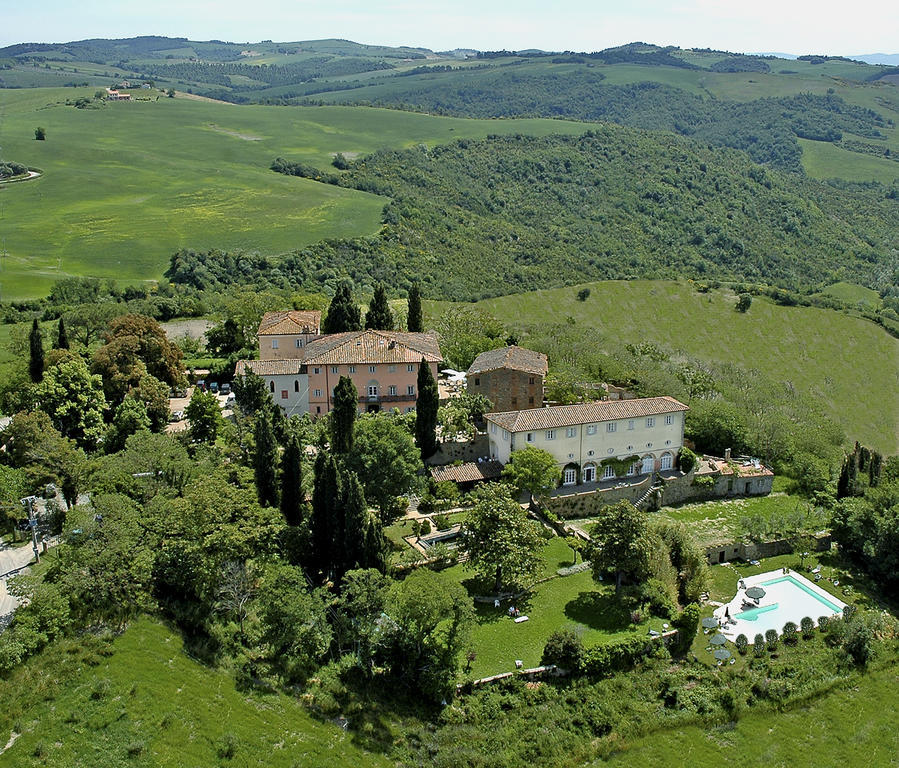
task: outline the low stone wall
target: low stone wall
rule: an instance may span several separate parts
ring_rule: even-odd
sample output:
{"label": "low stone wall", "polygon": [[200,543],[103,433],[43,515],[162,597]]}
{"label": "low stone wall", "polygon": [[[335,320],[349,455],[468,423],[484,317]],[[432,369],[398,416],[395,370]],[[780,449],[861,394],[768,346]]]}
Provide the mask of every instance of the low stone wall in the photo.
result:
{"label": "low stone wall", "polygon": [[621,488],[612,487],[605,489],[599,489],[561,496],[550,497],[544,501],[546,508],[557,517],[567,519],[592,517],[604,506],[626,499],[635,502],[652,486],[653,476],[647,476],[641,482]]}
{"label": "low stone wall", "polygon": [[470,462],[489,455],[489,442],[486,434],[479,434],[474,441],[456,442],[449,441],[439,443],[437,452],[427,460],[426,464],[430,466],[437,466],[449,464],[457,461]]}
{"label": "low stone wall", "polygon": [[[710,564],[729,562],[733,560],[748,561],[771,557],[792,552],[794,547],[794,542],[790,539],[779,539],[773,541],[756,543],[737,541],[724,545],[718,545],[706,548],[705,552]],[[828,533],[812,537],[814,544],[811,548],[816,552],[827,551],[831,548],[833,540],[832,535]]]}

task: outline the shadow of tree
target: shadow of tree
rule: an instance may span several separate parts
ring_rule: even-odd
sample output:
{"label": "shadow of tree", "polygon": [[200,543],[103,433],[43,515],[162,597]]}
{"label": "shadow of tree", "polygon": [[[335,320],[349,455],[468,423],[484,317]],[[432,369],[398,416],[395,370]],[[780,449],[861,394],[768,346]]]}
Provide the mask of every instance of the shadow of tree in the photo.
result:
{"label": "shadow of tree", "polygon": [[630,611],[621,605],[612,593],[603,593],[594,591],[580,593],[578,597],[566,604],[564,612],[567,617],[588,627],[594,629],[612,632],[626,629],[630,624]]}

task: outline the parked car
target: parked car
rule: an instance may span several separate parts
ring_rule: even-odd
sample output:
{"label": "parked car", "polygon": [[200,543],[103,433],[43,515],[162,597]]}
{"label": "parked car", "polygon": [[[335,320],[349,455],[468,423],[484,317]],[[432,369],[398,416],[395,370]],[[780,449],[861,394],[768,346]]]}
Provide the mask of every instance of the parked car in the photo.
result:
{"label": "parked car", "polygon": [[187,398],[187,390],[184,388],[172,388],[170,393],[170,397],[175,398]]}
{"label": "parked car", "polygon": [[213,394],[218,394],[219,392],[219,386],[217,382],[211,382],[208,387],[209,391]]}
{"label": "parked car", "polygon": [[170,413],[169,422],[176,422],[180,421],[184,419],[184,412],[181,410],[177,410]]}
{"label": "parked car", "polygon": [[196,383],[196,387],[201,391],[205,391],[206,389],[206,381],[203,379],[198,379]]}
{"label": "parked car", "polygon": [[231,387],[230,383],[226,382],[221,385],[220,391],[222,395],[229,395],[231,392]]}
{"label": "parked car", "polygon": [[228,396],[225,402],[225,407],[230,408],[234,406],[236,402],[236,396],[232,393],[228,395]]}

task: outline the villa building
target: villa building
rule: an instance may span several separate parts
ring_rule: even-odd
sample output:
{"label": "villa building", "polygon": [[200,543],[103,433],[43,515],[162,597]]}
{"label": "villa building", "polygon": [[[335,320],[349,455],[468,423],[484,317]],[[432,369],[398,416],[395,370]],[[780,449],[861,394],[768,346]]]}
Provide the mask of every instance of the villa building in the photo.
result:
{"label": "villa building", "polygon": [[542,449],[553,455],[563,472],[563,486],[611,479],[623,473],[630,478],[674,469],[676,456],[683,443],[685,413],[689,407],[672,398],[666,396],[612,401],[604,401],[486,414],[490,457],[504,464],[508,462],[513,451],[532,446]]}
{"label": "villa building", "polygon": [[493,405],[493,411],[498,412],[532,408],[540,408],[543,404],[544,380],[548,370],[547,355],[514,345],[484,352],[477,356],[467,372],[467,390],[469,394],[479,394],[488,398]]}
{"label": "villa building", "polygon": [[305,346],[312,340],[321,334],[321,312],[316,310],[266,312],[260,323],[257,333],[260,360],[289,360],[302,359],[305,355]]}
{"label": "villa building", "polygon": [[[260,337],[260,350],[280,351],[280,345],[271,348],[270,341],[287,338],[295,343],[286,346],[297,355],[289,359],[268,359],[239,361],[235,372],[239,377],[249,369],[263,378],[273,399],[288,415],[308,413],[317,416],[330,412],[333,403],[334,389],[343,375],[352,380],[359,393],[359,412],[374,412],[396,408],[406,412],[414,410],[417,399],[417,380],[419,367],[423,358],[436,379],[438,363],[443,360],[435,334],[427,333],[410,333],[368,330],[334,334],[305,339],[305,332],[297,330],[293,333],[270,333]],[[271,326],[279,331],[285,330],[284,326]]]}

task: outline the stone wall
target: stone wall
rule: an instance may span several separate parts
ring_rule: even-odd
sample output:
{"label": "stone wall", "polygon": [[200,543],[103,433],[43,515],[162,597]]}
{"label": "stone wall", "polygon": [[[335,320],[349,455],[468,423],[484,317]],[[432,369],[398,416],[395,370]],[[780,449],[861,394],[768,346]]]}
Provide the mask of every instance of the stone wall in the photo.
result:
{"label": "stone wall", "polygon": [[544,503],[547,509],[559,518],[568,519],[592,517],[604,506],[626,499],[635,502],[652,486],[653,476],[649,475],[638,483],[621,488],[613,487],[547,498]]}
{"label": "stone wall", "polygon": [[430,466],[438,466],[450,464],[456,461],[471,462],[489,455],[489,442],[486,434],[478,434],[474,441],[455,442],[449,441],[439,443],[437,452],[427,460],[426,464]]}
{"label": "stone wall", "polygon": [[[724,545],[718,545],[706,548],[705,552],[710,564],[728,562],[735,560],[748,561],[771,557],[792,552],[794,547],[793,541],[789,539],[779,539],[773,541],[757,543],[737,541]],[[831,548],[833,540],[831,534],[819,534],[813,537],[814,542],[813,551],[827,551]]]}
{"label": "stone wall", "polygon": [[467,389],[470,394],[480,394],[486,396],[493,405],[492,412],[501,412],[543,407],[543,376],[511,369],[493,370],[467,376]]}

